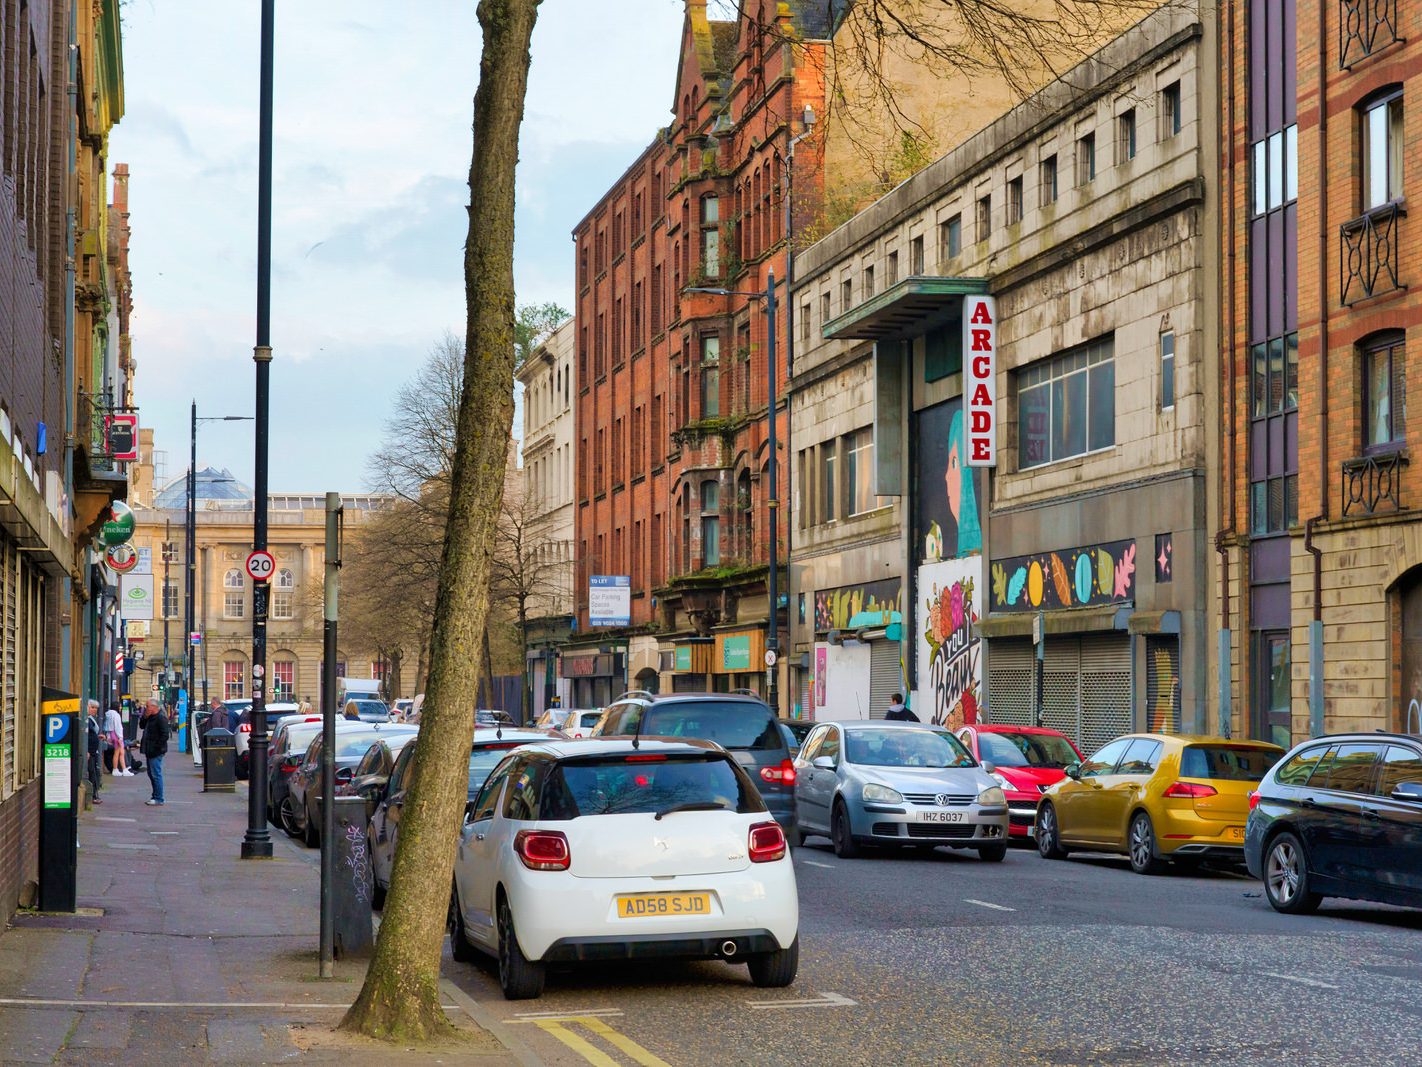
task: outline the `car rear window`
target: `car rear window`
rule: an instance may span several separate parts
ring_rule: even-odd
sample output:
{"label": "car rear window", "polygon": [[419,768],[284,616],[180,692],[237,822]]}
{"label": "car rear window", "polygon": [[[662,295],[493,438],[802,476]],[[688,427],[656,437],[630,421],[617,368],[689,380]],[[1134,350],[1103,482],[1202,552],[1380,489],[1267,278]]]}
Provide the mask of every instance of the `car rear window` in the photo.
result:
{"label": "car rear window", "polygon": [[1246,746],[1216,745],[1189,745],[1181,752],[1181,777],[1236,781],[1258,781],[1277,762],[1281,754],[1277,751]]}
{"label": "car rear window", "polygon": [[580,719],[580,726],[584,728],[590,728],[595,726],[601,717],[602,712],[590,712],[582,715]]}
{"label": "car rear window", "polygon": [[[714,741],[726,749],[739,750],[763,750],[786,748],[786,742],[779,730],[779,725],[766,706],[755,703],[699,701],[657,703],[645,709],[641,733],[656,736],[685,737]],[[633,720],[628,719],[628,727],[633,727]]]}
{"label": "car rear window", "polygon": [[[288,727],[287,741],[288,751],[303,751],[314,737],[321,732],[322,726],[319,722]],[[367,745],[372,742],[367,741]]]}
{"label": "car rear window", "polygon": [[559,764],[548,777],[540,803],[539,818],[562,821],[586,815],[654,813],[685,804],[714,804],[742,813],[766,811],[764,803],[746,776],[726,756],[713,754],[686,757],[639,754],[570,761]]}

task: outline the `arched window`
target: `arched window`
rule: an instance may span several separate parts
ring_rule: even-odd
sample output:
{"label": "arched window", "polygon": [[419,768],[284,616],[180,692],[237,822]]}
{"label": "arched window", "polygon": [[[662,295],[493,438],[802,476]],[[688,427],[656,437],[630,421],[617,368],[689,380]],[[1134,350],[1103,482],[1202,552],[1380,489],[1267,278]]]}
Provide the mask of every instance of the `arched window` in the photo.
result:
{"label": "arched window", "polygon": [[703,259],[702,265],[704,277],[708,279],[718,278],[720,274],[720,260],[719,199],[714,195],[706,195],[701,200],[701,232]]}
{"label": "arched window", "polygon": [[271,612],[272,618],[278,620],[291,620],[294,616],[294,599],[295,581],[293,573],[290,569],[284,568],[278,572],[273,583],[272,607]]}
{"label": "arched window", "polygon": [[223,613],[225,619],[242,619],[245,615],[245,577],[241,571],[234,569],[225,573],[224,580],[224,598]]}

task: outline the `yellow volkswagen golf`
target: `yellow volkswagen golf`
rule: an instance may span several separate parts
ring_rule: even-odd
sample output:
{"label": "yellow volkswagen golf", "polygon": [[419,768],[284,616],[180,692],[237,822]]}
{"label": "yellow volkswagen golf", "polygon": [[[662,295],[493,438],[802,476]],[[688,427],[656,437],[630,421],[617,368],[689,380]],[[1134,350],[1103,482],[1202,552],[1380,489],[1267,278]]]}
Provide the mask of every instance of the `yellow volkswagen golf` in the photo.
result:
{"label": "yellow volkswagen golf", "polygon": [[1067,777],[1044,792],[1038,803],[1035,838],[1042,857],[1061,859],[1072,850],[1125,853],[1135,871],[1144,874],[1159,873],[1167,860],[1191,862],[1208,857],[1243,863],[1244,829],[1249,809],[1248,795],[1285,751],[1266,742],[1193,735],[1141,734],[1118,737],[1081,763],[1066,767]]}

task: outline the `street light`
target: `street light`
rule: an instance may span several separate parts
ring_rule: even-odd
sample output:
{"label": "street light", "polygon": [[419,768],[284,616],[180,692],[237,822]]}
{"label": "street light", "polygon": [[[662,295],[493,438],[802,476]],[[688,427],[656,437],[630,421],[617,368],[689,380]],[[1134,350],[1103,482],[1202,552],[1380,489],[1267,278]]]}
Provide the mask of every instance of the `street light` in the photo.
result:
{"label": "street light", "polygon": [[185,622],[184,683],[187,689],[190,712],[196,696],[194,681],[196,655],[191,636],[194,631],[194,617],[196,554],[195,518],[196,512],[196,437],[198,422],[225,422],[252,421],[254,417],[230,415],[198,418],[195,398],[191,405],[190,461],[187,483],[187,503],[185,519],[186,570],[185,579]]}
{"label": "street light", "polygon": [[767,470],[767,503],[770,519],[770,533],[768,551],[769,576],[768,581],[767,658],[774,654],[775,663],[768,663],[768,703],[773,711],[778,714],[778,502],[777,416],[776,316],[775,276],[773,269],[767,271],[766,287],[763,292],[729,290],[722,288],[690,287],[685,291],[724,296],[738,296],[765,300],[767,343],[768,463]]}

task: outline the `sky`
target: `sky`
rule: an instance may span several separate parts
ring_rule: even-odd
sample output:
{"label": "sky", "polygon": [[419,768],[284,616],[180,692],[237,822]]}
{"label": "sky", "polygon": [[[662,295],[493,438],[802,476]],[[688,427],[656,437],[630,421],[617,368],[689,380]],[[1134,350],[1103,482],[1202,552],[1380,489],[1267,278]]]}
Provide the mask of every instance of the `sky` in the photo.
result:
{"label": "sky", "polygon": [[[464,332],[463,263],[473,96],[481,51],[474,0],[285,0],[276,15],[270,486],[273,492],[359,491],[371,487],[365,459],[381,439],[394,394],[445,331]],[[170,479],[187,469],[189,403],[196,399],[199,416],[251,415],[254,403],[256,168],[260,4],[255,0],[218,4],[185,0],[131,0],[122,7],[126,113],[112,134],[109,162],[129,164],[134,306],[131,328],[141,425],[152,427]],[[515,279],[519,303],[552,301],[573,308],[572,228],[670,117],[683,0],[543,0],[536,28],[517,183]],[[250,484],[254,466],[251,422],[200,425],[197,463],[224,468]]]}

